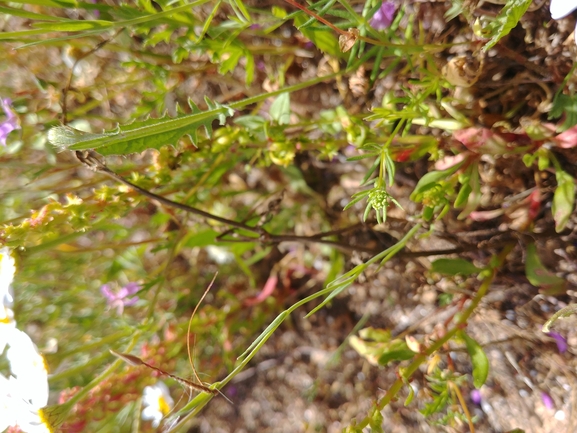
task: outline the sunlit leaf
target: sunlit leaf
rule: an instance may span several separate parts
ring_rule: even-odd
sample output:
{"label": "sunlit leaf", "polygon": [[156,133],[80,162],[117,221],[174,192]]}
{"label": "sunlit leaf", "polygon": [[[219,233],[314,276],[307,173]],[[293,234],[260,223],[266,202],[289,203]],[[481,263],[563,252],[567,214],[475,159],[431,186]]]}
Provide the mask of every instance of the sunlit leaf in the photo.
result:
{"label": "sunlit leaf", "polygon": [[485,383],[489,372],[489,361],[481,346],[473,339],[464,332],[458,334],[464,339],[468,353],[469,353],[473,367],[473,380],[474,386],[478,389]]}

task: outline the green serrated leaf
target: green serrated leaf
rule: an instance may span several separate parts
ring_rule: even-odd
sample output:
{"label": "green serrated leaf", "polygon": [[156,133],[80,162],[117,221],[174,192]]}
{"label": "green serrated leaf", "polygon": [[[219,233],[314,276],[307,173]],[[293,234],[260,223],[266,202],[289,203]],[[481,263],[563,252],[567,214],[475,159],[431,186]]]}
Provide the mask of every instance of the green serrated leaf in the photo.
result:
{"label": "green serrated leaf", "polygon": [[101,155],[126,154],[141,152],[147,149],[157,149],[168,144],[174,145],[182,136],[188,134],[195,142],[197,129],[202,126],[206,129],[209,135],[212,130],[211,122],[218,118],[223,125],[226,116],[231,116],[234,112],[231,108],[206,99],[209,110],[201,112],[195,105],[191,104],[193,114],[185,115],[179,115],[173,118],[166,117],[159,119],[150,119],[116,127],[115,130],[98,134],[83,132],[67,126],[54,127],[48,131],[48,140],[52,145],[62,149],[75,150],[85,150],[90,149],[97,150]]}
{"label": "green serrated leaf", "polygon": [[511,30],[517,26],[519,20],[525,13],[531,4],[533,0],[508,0],[506,4],[490,26],[488,30],[491,36],[491,38],[483,48],[485,52],[494,46],[500,39],[509,34]]}
{"label": "green serrated leaf", "polygon": [[469,275],[476,274],[480,273],[483,269],[477,267],[470,262],[464,259],[447,259],[446,258],[435,260],[432,264],[431,271],[447,275]]}
{"label": "green serrated leaf", "polygon": [[542,328],[542,332],[549,333],[552,325],[558,320],[562,318],[565,318],[577,313],[577,304],[571,304],[561,309],[557,312],[544,324]]}
{"label": "green serrated leaf", "polygon": [[566,293],[566,282],[563,278],[559,277],[544,267],[537,254],[536,247],[534,243],[527,244],[526,253],[526,276],[530,283],[533,285],[541,288],[543,293],[552,295]]}
{"label": "green serrated leaf", "polygon": [[575,203],[575,181],[573,177],[559,168],[557,168],[556,173],[557,187],[554,194],[552,207],[552,211],[555,222],[555,228],[557,233],[563,231],[572,214]]}
{"label": "green serrated leaf", "polygon": [[464,339],[468,353],[470,355],[473,367],[473,380],[474,386],[478,389],[485,383],[489,372],[489,361],[481,346],[472,338],[464,332],[460,332],[460,336]]}

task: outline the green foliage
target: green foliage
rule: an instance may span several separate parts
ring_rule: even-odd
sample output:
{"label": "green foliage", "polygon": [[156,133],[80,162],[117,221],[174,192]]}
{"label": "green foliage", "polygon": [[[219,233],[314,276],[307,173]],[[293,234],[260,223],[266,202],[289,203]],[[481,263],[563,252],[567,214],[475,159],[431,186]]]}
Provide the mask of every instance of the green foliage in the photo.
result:
{"label": "green foliage", "polygon": [[404,340],[392,338],[390,332],[383,330],[378,330],[371,328],[366,328],[359,332],[359,337],[351,336],[349,341],[351,345],[358,353],[369,361],[372,365],[381,365],[385,366],[389,363],[395,361],[401,361],[410,359],[414,356],[414,352],[410,349]]}
{"label": "green foliage", "polygon": [[473,265],[471,262],[464,259],[436,259],[432,264],[431,272],[437,272],[443,274],[452,276],[459,275],[463,275],[467,276],[478,273],[483,270]]}
{"label": "green foliage", "polygon": [[48,134],[48,140],[52,145],[64,150],[97,150],[104,155],[127,154],[141,152],[147,149],[157,149],[167,144],[175,144],[183,135],[188,134],[194,144],[198,141],[196,129],[203,126],[209,136],[212,131],[212,121],[217,118],[222,126],[227,116],[231,116],[235,112],[230,108],[206,99],[209,110],[202,112],[192,101],[188,101],[193,114],[188,115],[182,114],[175,118],[149,119],[142,121],[137,121],[127,125],[119,126],[113,131],[97,134],[84,132],[65,126],[52,128]]}
{"label": "green foliage", "polygon": [[489,373],[489,361],[481,346],[472,338],[462,331],[459,336],[465,340],[466,347],[471,359],[473,367],[473,383],[478,390],[486,381]]}
{"label": "green foliage", "polygon": [[535,243],[531,242],[526,247],[526,266],[525,270],[527,279],[533,285],[541,288],[543,293],[552,295],[565,293],[566,289],[566,281],[562,278],[549,271],[542,263],[538,255]]}
{"label": "green foliage", "polygon": [[565,130],[573,126],[577,125],[577,95],[572,95],[558,94],[555,98],[551,110],[548,115],[549,119],[556,119],[566,115],[560,129]]}
{"label": "green foliage", "polygon": [[[466,382],[466,376],[458,375],[447,370],[443,370],[436,368],[431,375],[426,376],[433,395],[433,401],[425,404],[425,406],[420,412],[427,416],[431,416],[445,410],[448,405],[453,405],[457,402],[457,398],[452,389],[452,383],[459,387]],[[456,415],[453,411],[452,416]]]}
{"label": "green foliage", "polygon": [[[439,293],[434,303],[459,310],[449,319],[438,320],[434,333],[410,327],[401,334],[360,324],[344,342],[372,365],[396,374],[397,379],[362,420],[348,427],[346,431],[384,430],[383,409],[407,389],[405,407],[419,407],[431,422],[448,426],[457,419],[471,423],[461,393],[471,379],[454,368],[440,368],[442,352],[456,342],[469,352],[474,387],[480,388],[487,380],[490,365],[482,347],[463,331],[514,247],[491,239],[460,251],[461,233],[483,231],[478,214],[493,211],[492,193],[500,187],[491,172],[498,163],[524,161],[522,179],[541,179],[532,189],[551,190],[544,175],[554,170],[557,185],[550,202],[557,233],[570,228],[575,201],[575,178],[560,165],[555,147],[561,145],[548,124],[515,129],[517,105],[505,113],[490,112],[499,120],[492,127],[475,128],[483,107],[463,98],[443,77],[442,62],[454,45],[450,38],[438,43],[419,20],[421,15],[399,5],[389,29],[377,31],[369,24],[382,2],[371,0],[361,4],[332,0],[274,6],[237,0],[197,0],[187,3],[142,0],[121,4],[42,0],[24,0],[0,6],[14,30],[0,34],[6,48],[0,56],[12,71],[29,70],[32,84],[16,78],[2,85],[15,101],[0,122],[18,112],[18,130],[0,150],[7,191],[0,195],[0,244],[11,247],[20,260],[16,288],[18,326],[38,326],[39,346],[50,348],[50,338],[58,338],[59,348],[45,357],[55,372],[49,384],[65,404],[45,408],[55,425],[68,422],[90,431],[109,432],[138,427],[152,432],[151,425],[139,422],[142,389],[154,381],[150,371],[126,369],[108,350],[146,354],[151,364],[183,376],[190,375],[186,346],[190,314],[218,270],[217,286],[189,324],[198,345],[195,357],[208,378],[223,377],[180,405],[164,424],[172,431],[184,431],[221,388],[234,381],[295,312],[309,317],[375,276],[399,254],[418,269],[429,235],[439,235],[456,245],[449,258],[436,258],[424,280],[462,276],[468,291]],[[525,269],[528,280],[547,294],[566,293],[566,281],[542,265],[533,242],[526,247]],[[512,30],[531,2],[512,0],[484,30],[490,48]],[[80,168],[70,152],[91,150],[106,159],[120,184]],[[559,131],[577,124],[575,99],[558,89],[549,118],[563,118]],[[100,293],[105,283],[118,292],[133,281],[141,288],[134,303],[108,299]],[[517,185],[498,212],[538,206],[546,199],[525,203],[526,193]],[[456,138],[463,130],[490,134],[487,142],[465,143]],[[471,15],[466,2],[454,0],[445,18]],[[400,294],[386,285],[382,316]],[[87,403],[119,402],[91,417]],[[421,388],[410,384],[427,363],[429,375]],[[553,316],[543,329],[575,311],[572,305]],[[60,59],[69,64],[78,61],[73,74]],[[515,232],[532,231],[529,222]]]}
{"label": "green foliage", "polygon": [[490,38],[483,48],[486,51],[493,47],[500,39],[509,34],[512,29],[516,27],[520,19],[525,13],[531,4],[533,0],[508,0],[499,14],[483,31],[486,37]]}
{"label": "green foliage", "polygon": [[555,228],[558,233],[564,230],[573,212],[575,205],[575,179],[570,175],[558,167],[555,173],[557,184],[553,199],[552,211],[555,221]]}

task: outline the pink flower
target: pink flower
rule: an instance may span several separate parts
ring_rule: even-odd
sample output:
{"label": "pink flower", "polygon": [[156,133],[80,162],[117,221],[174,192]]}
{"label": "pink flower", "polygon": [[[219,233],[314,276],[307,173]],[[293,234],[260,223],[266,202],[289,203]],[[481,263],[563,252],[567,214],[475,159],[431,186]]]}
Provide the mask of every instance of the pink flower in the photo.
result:
{"label": "pink flower", "polygon": [[555,408],[555,405],[553,400],[550,395],[545,392],[541,392],[541,398],[544,405],[547,409],[551,410]]}
{"label": "pink flower", "polygon": [[547,334],[554,339],[557,345],[558,351],[561,353],[565,353],[568,349],[568,345],[566,339],[560,334],[554,331],[552,331]]}
{"label": "pink flower", "polygon": [[394,3],[385,0],[369,22],[369,23],[375,30],[380,31],[384,30],[390,26],[394,18],[395,7]]}
{"label": "pink flower", "polygon": [[108,307],[116,308],[118,314],[122,314],[125,307],[132,306],[139,300],[138,296],[130,297],[140,290],[140,284],[132,282],[121,288],[118,292],[114,293],[108,284],[104,284],[100,289],[102,294],[107,300]]}
{"label": "pink flower", "polygon": [[17,118],[12,110],[11,106],[12,102],[9,98],[0,98],[0,105],[6,116],[6,120],[4,122],[0,122],[0,144],[6,147],[6,140],[10,132],[16,129],[20,129]]}

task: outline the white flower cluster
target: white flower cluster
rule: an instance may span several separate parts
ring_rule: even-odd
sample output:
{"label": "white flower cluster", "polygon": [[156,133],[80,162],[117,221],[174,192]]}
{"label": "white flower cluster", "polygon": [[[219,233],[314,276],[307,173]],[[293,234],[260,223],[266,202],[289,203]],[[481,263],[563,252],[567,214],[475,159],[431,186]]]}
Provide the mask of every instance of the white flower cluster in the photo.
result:
{"label": "white flower cluster", "polygon": [[25,433],[46,433],[52,431],[38,412],[48,403],[48,381],[45,361],[28,335],[24,332],[16,328],[13,310],[13,296],[11,287],[16,269],[14,260],[11,256],[9,248],[0,248],[0,355],[5,353],[10,366],[10,373],[8,377],[0,374],[0,432],[10,427],[18,428]]}

